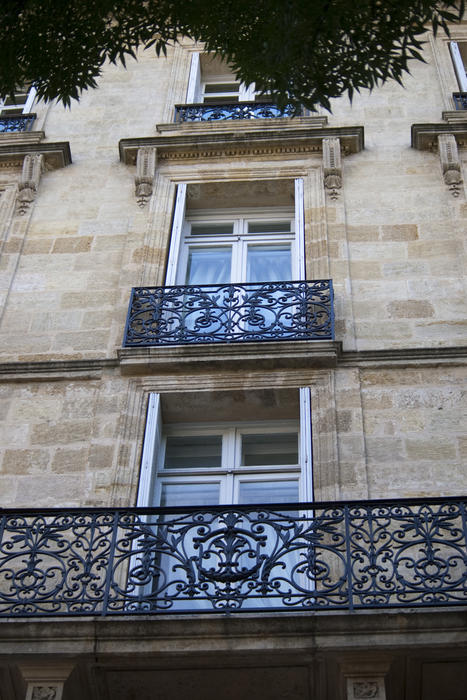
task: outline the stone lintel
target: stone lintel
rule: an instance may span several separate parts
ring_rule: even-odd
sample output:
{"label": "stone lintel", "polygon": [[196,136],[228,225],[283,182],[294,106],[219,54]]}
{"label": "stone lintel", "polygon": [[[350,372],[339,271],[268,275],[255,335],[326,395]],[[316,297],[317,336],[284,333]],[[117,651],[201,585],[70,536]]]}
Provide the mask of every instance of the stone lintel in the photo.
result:
{"label": "stone lintel", "polygon": [[0,133],[0,146],[11,146],[15,147],[19,145],[27,145],[28,147],[32,144],[39,144],[45,137],[44,131],[31,131],[29,132],[4,132]]}
{"label": "stone lintel", "polygon": [[210,157],[260,155],[264,153],[268,155],[292,153],[322,153],[323,146],[322,141],[327,138],[339,138],[343,155],[361,152],[364,147],[364,128],[360,126],[325,128],[290,124],[278,126],[268,129],[263,123],[263,129],[249,131],[246,124],[241,131],[233,128],[229,131],[211,130],[198,133],[178,133],[138,138],[122,139],[119,143],[120,160],[127,165],[136,165],[138,149],[142,147],[153,147],[157,149],[158,160],[177,159],[185,160]]}
{"label": "stone lintel", "polygon": [[[305,117],[295,117],[291,118],[283,117],[263,119],[235,120],[218,120],[199,122],[182,122],[180,123],[174,122],[155,125],[157,133],[183,133],[186,135],[199,136],[200,133],[208,133],[217,132],[221,133],[232,132],[264,132],[267,127],[268,129],[288,126],[305,126],[309,128],[313,128],[320,129],[327,126],[328,122],[327,116],[309,116]],[[293,123],[287,120],[293,118]]]}
{"label": "stone lintel", "polygon": [[120,656],[122,664],[133,664],[136,659],[158,654],[165,657],[183,654],[186,659],[213,654],[231,657],[235,653],[260,657],[273,651],[278,654],[292,654],[296,652],[339,654],[339,658],[350,661],[349,654],[361,664],[369,653],[371,660],[376,653],[390,656],[402,649],[424,653],[434,649],[440,658],[467,648],[467,610],[459,607],[452,609],[434,607],[429,609],[387,610],[309,613],[305,612],[213,614],[168,614],[104,617],[72,617],[25,619],[3,619],[0,641],[0,662],[8,661],[15,655],[28,655],[28,664],[55,658],[68,660],[79,655],[90,655],[100,660]]}
{"label": "stone lintel", "polygon": [[431,124],[413,124],[411,128],[411,143],[412,147],[418,150],[430,150],[436,152],[438,151],[438,136],[442,134],[453,134],[456,140],[458,147],[467,147],[467,120],[465,117],[463,121],[447,123]]}
{"label": "stone lintel", "polygon": [[69,142],[43,143],[26,143],[22,142],[14,144],[12,143],[5,144],[0,140],[0,168],[5,167],[21,167],[26,156],[32,154],[42,154],[46,171],[62,168],[72,163],[70,146]]}
{"label": "stone lintel", "polygon": [[122,375],[139,375],[154,371],[177,371],[190,369],[196,367],[205,370],[220,366],[224,369],[251,369],[261,367],[261,369],[271,369],[305,367],[335,368],[340,344],[334,341],[284,341],[278,342],[223,344],[210,344],[175,346],[122,348],[118,352]]}

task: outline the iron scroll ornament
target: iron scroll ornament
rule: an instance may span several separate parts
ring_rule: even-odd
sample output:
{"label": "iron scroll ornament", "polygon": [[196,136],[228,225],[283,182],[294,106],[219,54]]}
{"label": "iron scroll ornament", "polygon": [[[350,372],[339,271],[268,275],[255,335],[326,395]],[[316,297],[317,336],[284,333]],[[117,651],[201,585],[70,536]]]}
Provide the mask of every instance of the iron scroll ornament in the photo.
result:
{"label": "iron scroll ornament", "polygon": [[391,501],[203,507],[156,509],[3,510],[0,517],[0,615],[22,617],[56,615],[110,615],[167,612],[214,612],[361,609],[465,605],[467,601],[467,522],[464,499],[395,500]]}
{"label": "iron scroll ornament", "polygon": [[331,279],[318,281],[272,282],[214,285],[188,285],[182,286],[133,288],[125,330],[124,347],[216,343],[230,343],[287,340],[333,340],[334,334],[333,293]]}

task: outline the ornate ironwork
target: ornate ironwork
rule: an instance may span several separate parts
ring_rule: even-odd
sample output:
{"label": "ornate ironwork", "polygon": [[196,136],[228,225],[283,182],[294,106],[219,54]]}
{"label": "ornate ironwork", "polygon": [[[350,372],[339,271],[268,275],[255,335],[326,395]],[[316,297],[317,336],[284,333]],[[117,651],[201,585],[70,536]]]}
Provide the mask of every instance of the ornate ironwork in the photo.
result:
{"label": "ornate ironwork", "polygon": [[133,288],[125,330],[124,347],[213,343],[230,343],[285,340],[324,340],[333,339],[333,301],[332,282],[328,280],[313,281],[248,283],[243,284],[201,285]]}
{"label": "ornate ironwork", "polygon": [[212,105],[204,103],[200,104],[178,105],[175,106],[175,122],[196,122],[230,120],[257,119],[264,119],[300,116],[303,111],[293,105],[288,105],[281,107],[271,103],[265,102],[236,102],[238,103]]}
{"label": "ornate ironwork", "polygon": [[467,539],[466,499],[420,499],[361,502],[143,509],[75,510],[5,510],[0,513],[0,616],[64,615],[109,615],[166,612],[199,612],[351,609],[464,605],[467,601]]}
{"label": "ornate ironwork", "polygon": [[37,114],[19,114],[21,115],[0,116],[0,133],[13,132],[27,132],[31,130]]}
{"label": "ornate ironwork", "polygon": [[462,92],[458,93],[453,93],[453,98],[456,111],[457,110],[467,110],[467,93],[465,92]]}

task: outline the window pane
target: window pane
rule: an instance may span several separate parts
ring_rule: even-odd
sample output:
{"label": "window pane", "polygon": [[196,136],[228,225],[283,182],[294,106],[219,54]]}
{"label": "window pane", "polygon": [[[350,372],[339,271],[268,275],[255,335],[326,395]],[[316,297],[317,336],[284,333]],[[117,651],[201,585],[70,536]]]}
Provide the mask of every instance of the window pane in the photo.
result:
{"label": "window pane", "polygon": [[194,482],[182,484],[184,483],[162,484],[160,504],[162,507],[195,506],[215,505],[219,503],[219,483],[199,483]]}
{"label": "window pane", "polygon": [[218,235],[233,234],[233,223],[202,223],[193,223],[191,226],[191,235],[202,236],[209,235]]}
{"label": "window pane", "polygon": [[291,233],[291,221],[283,221],[281,222],[248,222],[248,233]]}
{"label": "window pane", "polygon": [[164,464],[164,469],[202,468],[207,467],[221,467],[222,457],[222,435],[205,435],[203,436],[168,436],[166,440],[166,446]]}
{"label": "window pane", "polygon": [[190,248],[189,253],[186,280],[186,284],[220,284],[230,282],[231,272],[231,258],[232,250],[230,246],[223,247],[201,248]]}
{"label": "window pane", "polygon": [[255,482],[245,481],[240,482],[239,487],[239,503],[295,503],[299,501],[299,497],[298,480],[291,480],[289,481],[271,481],[273,482],[259,481]]}
{"label": "window pane", "polygon": [[283,245],[261,245],[248,247],[247,264],[247,282],[284,281],[291,280],[291,249],[288,243]]}
{"label": "window pane", "polygon": [[242,435],[242,457],[241,466],[247,466],[280,465],[289,465],[298,464],[298,433],[266,433],[264,434],[246,434]]}
{"label": "window pane", "polygon": [[240,84],[237,82],[228,82],[226,83],[206,83],[204,87],[204,93],[209,94],[216,93],[214,94],[225,93],[238,93]]}

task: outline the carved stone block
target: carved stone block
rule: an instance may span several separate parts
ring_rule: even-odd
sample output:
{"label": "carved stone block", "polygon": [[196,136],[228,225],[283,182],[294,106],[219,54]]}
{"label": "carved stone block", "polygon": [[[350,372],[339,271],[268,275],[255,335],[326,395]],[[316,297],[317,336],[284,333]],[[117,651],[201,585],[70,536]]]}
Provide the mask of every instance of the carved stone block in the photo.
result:
{"label": "carved stone block", "polygon": [[438,134],[438,142],[439,152],[444,180],[449,189],[454,197],[458,197],[460,193],[462,182],[461,165],[459,157],[456,139],[454,134],[448,133]]}
{"label": "carved stone block", "polygon": [[342,187],[342,174],[341,155],[340,138],[327,138],[322,140],[323,156],[324,180],[324,186],[333,200],[338,199],[339,191]]}
{"label": "carved stone block", "polygon": [[152,194],[154,186],[154,180],[156,164],[156,148],[152,147],[140,147],[137,152],[135,186],[135,192],[139,206],[144,207],[149,200]]}
{"label": "carved stone block", "polygon": [[44,169],[44,155],[37,153],[32,153],[25,156],[23,163],[22,171],[18,186],[17,205],[18,213],[22,215],[26,213],[36,196],[40,180],[41,175]]}

